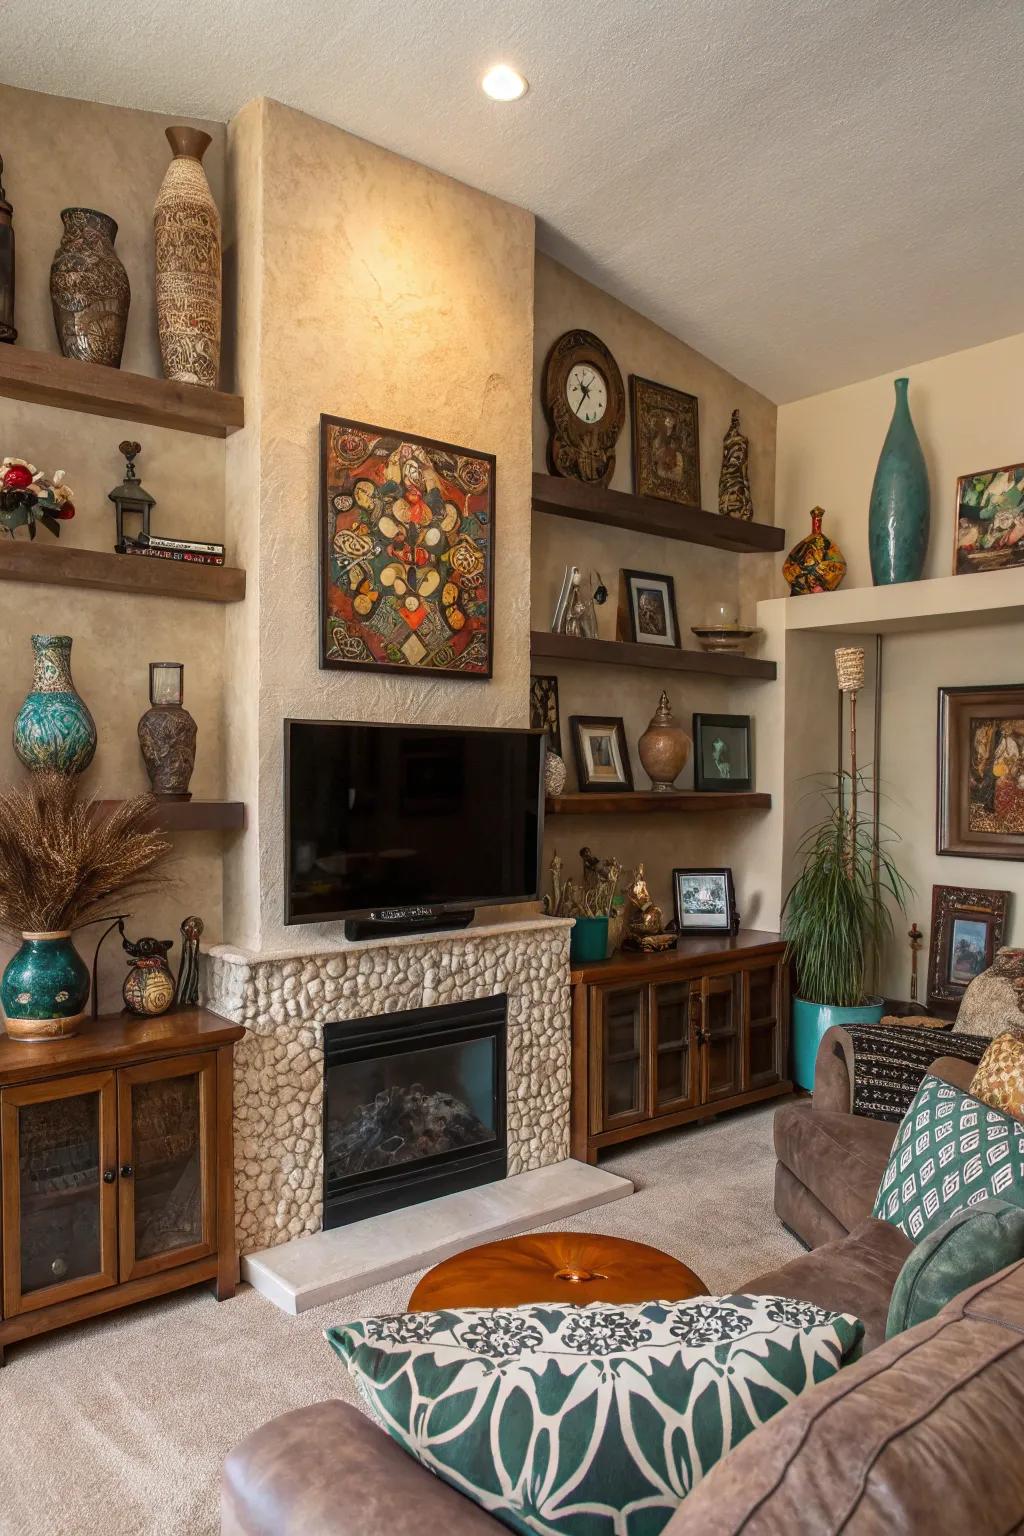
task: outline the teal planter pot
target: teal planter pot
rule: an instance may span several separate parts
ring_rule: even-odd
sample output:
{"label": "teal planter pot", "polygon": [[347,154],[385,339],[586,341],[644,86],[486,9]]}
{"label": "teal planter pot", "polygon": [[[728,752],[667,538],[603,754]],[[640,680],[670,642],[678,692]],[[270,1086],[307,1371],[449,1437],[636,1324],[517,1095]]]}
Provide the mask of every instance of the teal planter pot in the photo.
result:
{"label": "teal planter pot", "polygon": [[884,1005],[881,999],[866,1002],[858,1007],[840,1007],[809,1002],[794,996],[792,1003],[792,1037],[793,1079],[796,1085],[808,1091],[813,1091],[817,1053],[823,1035],[833,1025],[868,1024],[881,1022]]}
{"label": "teal planter pot", "polygon": [[607,957],[608,945],[608,927],[609,921],[607,917],[581,917],[575,919],[570,938],[570,962],[574,964],[602,960]]}
{"label": "teal planter pot", "polygon": [[23,934],[21,947],[7,965],[0,980],[0,997],[8,1035],[13,1039],[28,1041],[49,1040],[73,1035],[84,1018],[90,987],[90,971],[75,949],[69,932]]}
{"label": "teal planter pot", "polygon": [[15,752],[25,767],[31,770],[53,769],[72,774],[83,772],[91,762],[96,749],[97,733],[91,713],[76,691],[71,675],[70,658],[72,639],[68,636],[34,635],[31,640],[35,657],[33,685],[15,720],[13,738]]}
{"label": "teal planter pot", "polygon": [[896,404],[877,467],[869,504],[869,554],[874,585],[896,584],[920,579],[924,571],[930,528],[930,491],[926,464],[909,410],[907,377],[895,379]]}

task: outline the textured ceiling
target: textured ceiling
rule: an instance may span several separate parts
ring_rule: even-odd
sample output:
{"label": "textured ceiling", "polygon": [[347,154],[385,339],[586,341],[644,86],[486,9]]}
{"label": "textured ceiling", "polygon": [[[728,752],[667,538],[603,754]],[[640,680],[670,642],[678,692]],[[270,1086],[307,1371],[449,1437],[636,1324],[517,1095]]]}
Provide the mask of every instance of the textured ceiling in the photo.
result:
{"label": "textured ceiling", "polygon": [[[1022,0],[498,0],[219,0],[172,6],[158,0],[5,0],[1,75],[9,84],[125,105],[226,120],[254,95],[269,95],[537,212],[542,247],[776,399],[784,401],[1024,329],[1024,118],[1016,86],[1024,31]],[[479,76],[498,58],[512,61],[528,76],[532,90],[515,105],[492,104],[478,91]]]}

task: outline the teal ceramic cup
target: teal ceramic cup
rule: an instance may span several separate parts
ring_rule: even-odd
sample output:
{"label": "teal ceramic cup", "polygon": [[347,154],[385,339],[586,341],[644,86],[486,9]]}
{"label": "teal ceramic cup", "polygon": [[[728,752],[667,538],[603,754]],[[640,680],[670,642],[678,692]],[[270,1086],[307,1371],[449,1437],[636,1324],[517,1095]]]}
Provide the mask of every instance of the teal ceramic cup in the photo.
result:
{"label": "teal ceramic cup", "polygon": [[579,917],[575,919],[570,938],[570,962],[575,964],[606,959],[608,946],[608,925],[609,921],[607,917]]}
{"label": "teal ceramic cup", "polygon": [[856,1007],[842,1007],[813,1003],[795,996],[792,1002],[792,1050],[794,1083],[805,1090],[813,1091],[817,1053],[823,1035],[833,1025],[845,1026],[850,1024],[879,1023],[885,1006],[881,999],[872,999]]}
{"label": "teal ceramic cup", "polygon": [[74,1035],[84,1018],[90,987],[89,970],[75,948],[69,932],[23,934],[21,946],[6,967],[0,980],[0,997],[8,1035],[15,1040],[34,1041],[55,1039]]}

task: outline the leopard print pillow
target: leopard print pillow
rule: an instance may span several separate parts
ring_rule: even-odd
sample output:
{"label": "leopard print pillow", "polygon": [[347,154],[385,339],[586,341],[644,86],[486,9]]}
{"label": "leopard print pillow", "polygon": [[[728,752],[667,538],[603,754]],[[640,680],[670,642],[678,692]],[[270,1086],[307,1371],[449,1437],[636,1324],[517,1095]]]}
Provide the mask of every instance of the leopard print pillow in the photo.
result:
{"label": "leopard print pillow", "polygon": [[969,1094],[991,1107],[1024,1121],[1024,1040],[1010,1030],[995,1038],[985,1052],[970,1085]]}

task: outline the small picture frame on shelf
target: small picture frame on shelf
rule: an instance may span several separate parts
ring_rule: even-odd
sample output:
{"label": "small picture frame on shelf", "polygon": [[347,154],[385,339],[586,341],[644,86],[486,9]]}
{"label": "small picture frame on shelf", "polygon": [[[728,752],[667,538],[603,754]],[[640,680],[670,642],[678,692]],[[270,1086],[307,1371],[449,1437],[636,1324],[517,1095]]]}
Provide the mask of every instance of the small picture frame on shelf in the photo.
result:
{"label": "small picture frame on shelf", "polygon": [[1003,941],[1009,892],[935,885],[933,889],[928,975],[928,1001],[930,1006],[940,1003],[958,1003],[972,980],[990,967],[996,951]]}
{"label": "small picture frame on shelf", "polygon": [[633,783],[623,721],[622,717],[594,717],[572,716],[570,720],[577,769],[578,787],[581,792],[632,792]]}
{"label": "small picture frame on shelf", "polygon": [[672,873],[673,890],[676,921],[680,934],[698,935],[735,932],[738,926],[732,868],[675,868]]}
{"label": "small picture frame on shelf", "polygon": [[693,713],[694,785],[697,791],[748,792],[753,789],[752,733],[750,716]]}
{"label": "small picture frame on shelf", "polygon": [[619,608],[618,621],[619,637],[632,642],[678,649],[680,645],[680,633],[676,609],[674,581],[671,575],[624,569],[620,573]]}
{"label": "small picture frame on shelf", "polygon": [[530,681],[530,729],[544,729],[547,750],[561,757],[562,753],[557,677],[552,675],[532,675]]}

